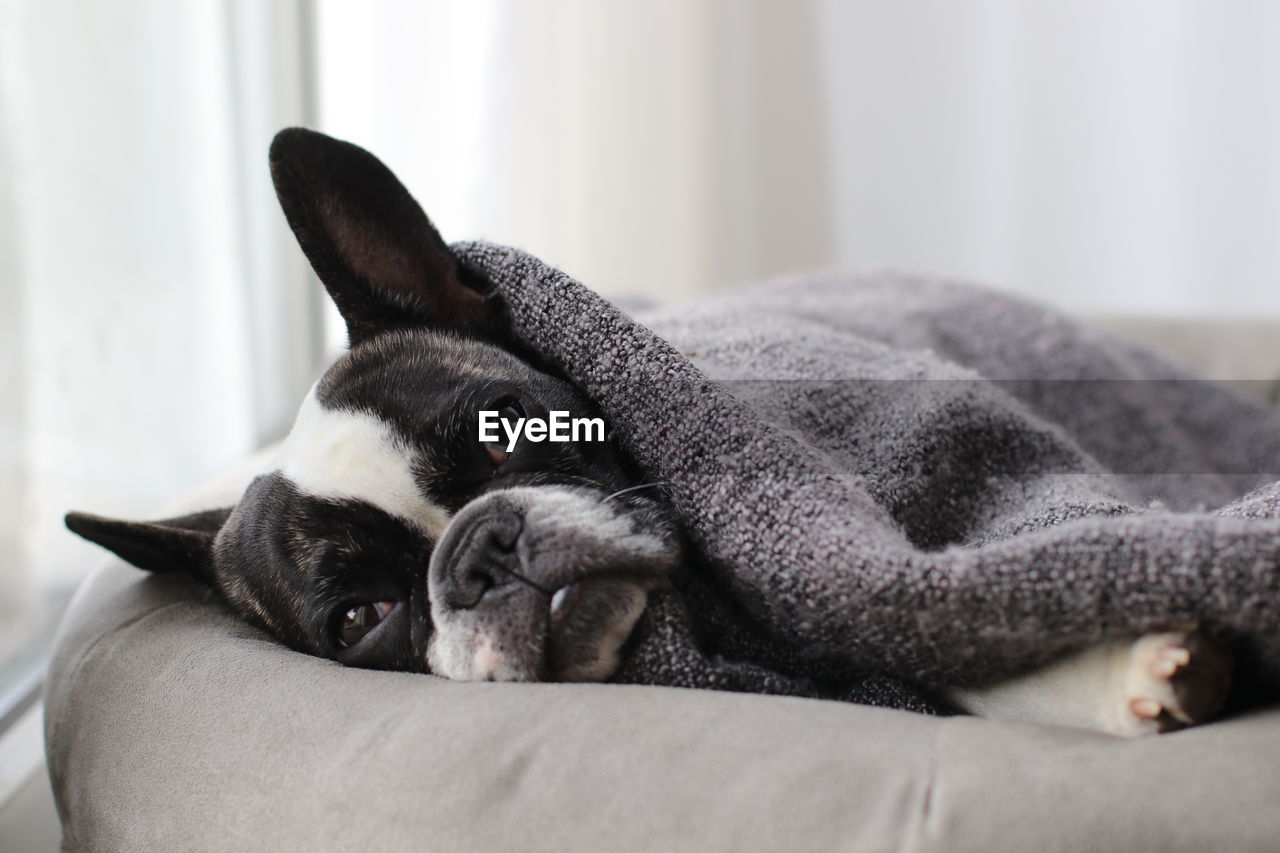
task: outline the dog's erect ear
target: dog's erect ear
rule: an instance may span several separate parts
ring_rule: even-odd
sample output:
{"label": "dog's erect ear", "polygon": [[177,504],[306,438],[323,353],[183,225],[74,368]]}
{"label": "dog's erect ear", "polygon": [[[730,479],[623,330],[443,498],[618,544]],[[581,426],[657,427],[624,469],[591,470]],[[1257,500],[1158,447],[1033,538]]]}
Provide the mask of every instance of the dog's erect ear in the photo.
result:
{"label": "dog's erect ear", "polygon": [[203,511],[157,522],[140,522],[119,520],[78,512],[68,513],[65,518],[66,527],[79,535],[106,548],[137,567],[153,572],[191,574],[208,583],[213,583],[212,556],[214,538],[231,513],[230,508]]}
{"label": "dog's erect ear", "polygon": [[270,148],[271,175],[284,213],[304,252],[345,320],[351,345],[390,328],[429,326],[483,333],[494,331],[496,305],[467,283],[457,261],[413,197],[385,165],[364,149],[310,130],[292,127],[277,134]]}

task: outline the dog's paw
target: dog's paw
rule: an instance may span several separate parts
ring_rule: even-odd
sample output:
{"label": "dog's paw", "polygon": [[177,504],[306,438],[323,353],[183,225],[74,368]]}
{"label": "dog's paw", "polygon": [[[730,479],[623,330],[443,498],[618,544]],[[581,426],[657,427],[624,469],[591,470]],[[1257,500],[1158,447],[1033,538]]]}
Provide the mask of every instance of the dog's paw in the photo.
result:
{"label": "dog's paw", "polygon": [[1206,721],[1221,709],[1230,687],[1232,668],[1231,655],[1225,648],[1192,625],[1139,637],[1121,659],[1119,676],[1120,695],[1112,733],[1127,736],[1138,736],[1172,731]]}

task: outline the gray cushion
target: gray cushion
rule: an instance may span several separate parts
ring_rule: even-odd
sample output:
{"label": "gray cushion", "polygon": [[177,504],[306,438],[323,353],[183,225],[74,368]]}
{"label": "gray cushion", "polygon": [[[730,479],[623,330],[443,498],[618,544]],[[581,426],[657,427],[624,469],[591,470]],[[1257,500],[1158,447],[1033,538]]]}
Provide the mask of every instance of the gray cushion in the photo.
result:
{"label": "gray cushion", "polygon": [[362,671],[293,653],[213,607],[203,606],[193,585],[114,564],[93,576],[71,605],[50,677],[46,719],[50,768],[70,850],[716,850],[1275,850],[1280,824],[1280,712],[1270,711],[1158,738],[1128,742],[1088,732],[960,718],[940,719],[832,702],[635,686],[458,684],[427,676]]}

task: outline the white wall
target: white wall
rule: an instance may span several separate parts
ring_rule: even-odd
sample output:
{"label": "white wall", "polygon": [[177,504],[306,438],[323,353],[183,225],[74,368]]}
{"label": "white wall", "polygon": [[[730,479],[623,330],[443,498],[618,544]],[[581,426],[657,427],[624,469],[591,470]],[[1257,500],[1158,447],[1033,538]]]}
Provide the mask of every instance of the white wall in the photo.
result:
{"label": "white wall", "polygon": [[1259,0],[1215,4],[1188,0],[986,0],[900,0],[894,3],[823,1],[822,11],[841,265],[890,265],[976,278],[1081,309],[1230,314],[1280,314],[1280,4]]}
{"label": "white wall", "polygon": [[322,127],[368,145],[399,169],[448,238],[484,236],[530,247],[606,292],[645,291],[668,299],[797,267],[906,268],[986,281],[1078,309],[1231,314],[1280,313],[1280,253],[1274,235],[1280,205],[1280,4],[1263,0],[1213,4],[1192,0],[656,0],[640,3],[563,0],[353,4],[319,0]]}

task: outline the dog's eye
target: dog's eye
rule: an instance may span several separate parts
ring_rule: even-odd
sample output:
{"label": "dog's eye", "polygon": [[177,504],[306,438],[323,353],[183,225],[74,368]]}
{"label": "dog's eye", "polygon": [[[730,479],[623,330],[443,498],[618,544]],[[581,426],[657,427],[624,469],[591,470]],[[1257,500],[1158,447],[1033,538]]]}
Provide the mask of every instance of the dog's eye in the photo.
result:
{"label": "dog's eye", "polygon": [[394,601],[380,601],[367,603],[350,607],[339,620],[336,631],[337,643],[343,648],[348,648],[359,642],[395,608],[398,602]]}
{"label": "dog's eye", "polygon": [[505,437],[515,433],[519,421],[525,417],[525,412],[519,401],[509,398],[505,398],[497,403],[499,420],[504,424],[502,431],[503,438],[496,442],[484,442],[484,447],[491,461],[495,467],[500,465],[506,461],[510,454],[507,448],[511,444],[510,439]]}

